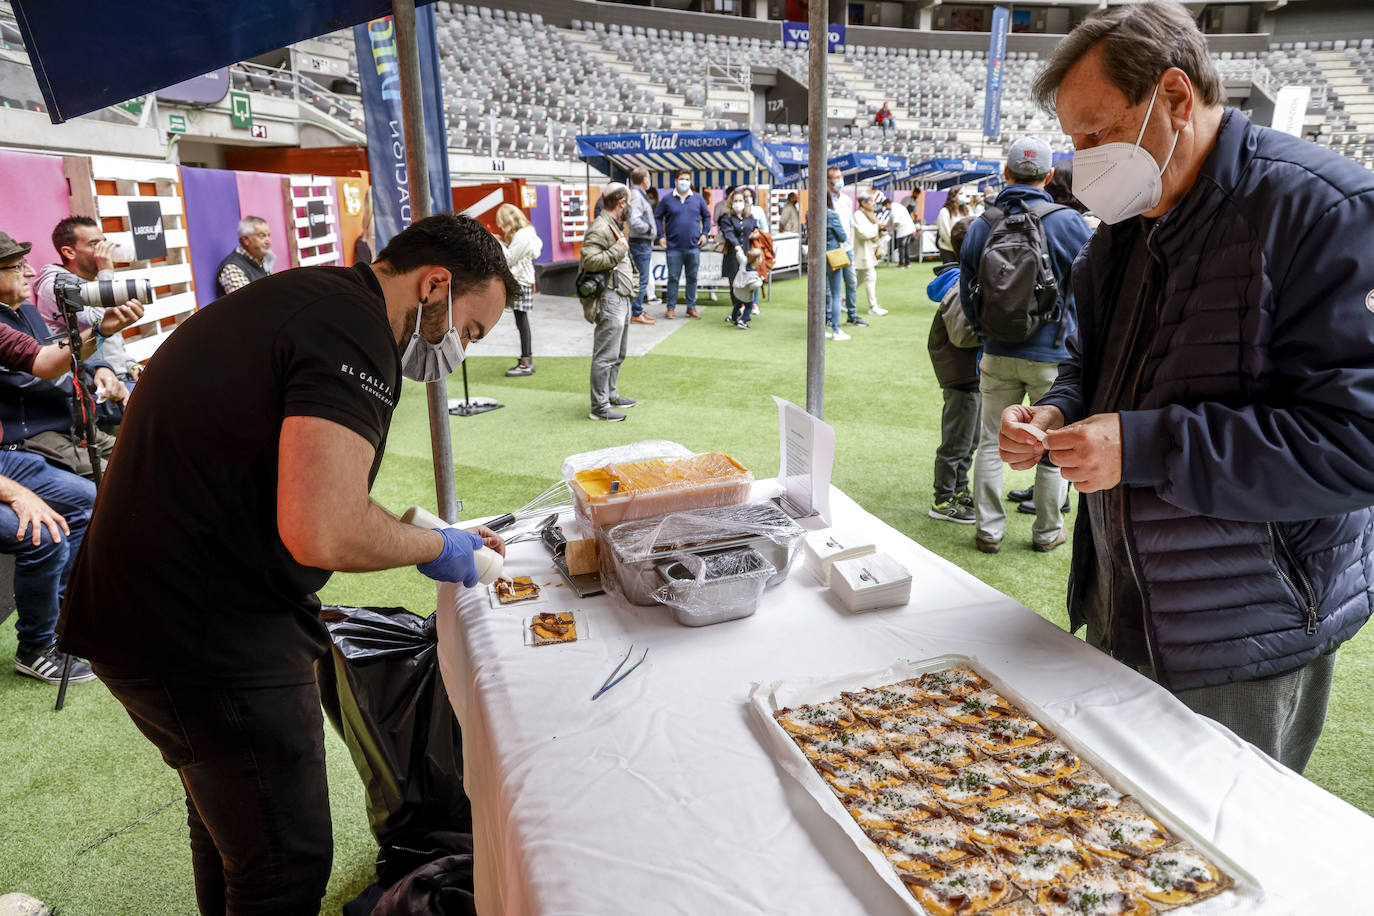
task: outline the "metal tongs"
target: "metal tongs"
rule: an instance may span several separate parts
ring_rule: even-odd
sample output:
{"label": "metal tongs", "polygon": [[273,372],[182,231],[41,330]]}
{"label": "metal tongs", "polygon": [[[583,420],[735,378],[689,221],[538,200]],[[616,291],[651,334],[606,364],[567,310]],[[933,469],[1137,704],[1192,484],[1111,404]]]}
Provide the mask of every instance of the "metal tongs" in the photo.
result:
{"label": "metal tongs", "polygon": [[634,647],[632,644],[624,657],[611,673],[603,684],[590,698],[594,701],[624,679],[645,661],[648,651],[647,647],[639,660],[622,674],[616,675],[629,659]]}

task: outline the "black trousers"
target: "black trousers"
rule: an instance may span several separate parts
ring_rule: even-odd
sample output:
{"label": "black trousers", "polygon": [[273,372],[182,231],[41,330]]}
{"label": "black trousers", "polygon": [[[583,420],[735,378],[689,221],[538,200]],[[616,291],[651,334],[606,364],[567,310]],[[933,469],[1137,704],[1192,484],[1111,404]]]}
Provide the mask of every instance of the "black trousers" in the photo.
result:
{"label": "black trousers", "polygon": [[167,764],[177,770],[186,792],[197,904],[204,916],[316,916],[331,872],[333,842],[324,757],[322,714],[317,684],[264,688],[217,688],[167,682],[156,679],[115,676],[96,665],[96,673],[125,708],[136,726],[158,748]]}

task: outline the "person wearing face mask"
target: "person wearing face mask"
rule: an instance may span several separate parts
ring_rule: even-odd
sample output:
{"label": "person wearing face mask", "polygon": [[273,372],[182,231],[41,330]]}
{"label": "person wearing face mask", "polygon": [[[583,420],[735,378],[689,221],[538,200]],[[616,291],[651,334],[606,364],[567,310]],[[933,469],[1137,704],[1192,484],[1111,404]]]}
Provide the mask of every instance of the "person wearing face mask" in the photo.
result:
{"label": "person wearing face mask", "polygon": [[666,261],[667,279],[665,293],[665,318],[675,318],[680,279],[685,272],[686,284],[686,313],[688,318],[701,318],[697,305],[697,287],[701,248],[706,244],[712,220],[711,212],[701,195],[692,191],[691,171],[681,170],[676,174],[674,192],[662,198],[655,211],[655,217],[661,227],[661,234],[666,240]]}
{"label": "person wearing face mask", "polygon": [[1000,450],[1013,467],[1028,467],[1046,455],[1081,492],[1070,578],[1069,620],[1091,643],[1156,680],[1192,709],[1221,723],[1286,766],[1301,773],[1321,732],[1338,647],[1365,625],[1374,595],[1374,291],[1374,265],[1366,242],[1374,233],[1374,174],[1323,147],[1254,124],[1240,111],[1226,108],[1221,80],[1191,13],[1179,3],[1150,2],[1121,7],[1082,22],[1054,51],[1034,88],[1039,103],[1054,110],[1075,146],[1073,194],[1103,221],[1076,264],[1072,281],[1080,328],[1052,389],[1032,407],[1013,407],[1002,415]]}
{"label": "person wearing face mask", "polygon": [[[738,271],[746,264],[747,254],[751,244],[750,239],[758,225],[750,212],[748,196],[744,189],[739,189],[729,198],[726,211],[720,216],[718,227],[726,246],[722,259],[722,276],[733,281]],[[739,300],[732,282],[731,290],[732,312],[726,322],[747,330],[752,312],[752,300]]]}
{"label": "person wearing face mask", "polygon": [[476,548],[503,550],[502,540],[485,528],[428,530],[403,523],[368,496],[383,456],[402,376],[419,381],[441,380],[461,362],[466,344],[485,336],[520,290],[496,238],[474,219],[447,214],[419,220],[390,240],[370,266],[301,268],[265,277],[184,321],[164,342],[140,379],[72,573],[57,629],[62,650],[82,655],[179,777],[185,790],[197,900],[202,912],[316,913],[330,874],[333,844],[315,663],[331,646],[316,594],[335,571],[367,571],[414,565],[430,579],[476,585]]}
{"label": "person wearing face mask", "polygon": [[599,298],[582,300],[584,311],[595,324],[590,374],[591,409],[589,419],[616,422],[627,419],[622,410],[635,406],[635,400],[621,396],[618,389],[618,376],[627,354],[628,334],[631,315],[630,305],[638,285],[636,266],[629,254],[629,244],[623,225],[630,212],[629,189],[618,181],[605,186],[601,196],[602,210],[584,237],[581,255],[581,269],[587,273],[605,275],[605,286]]}
{"label": "person wearing face mask", "polygon": [[844,308],[847,316],[845,324],[850,326],[865,327],[869,324],[857,315],[857,277],[854,265],[854,238],[853,231],[854,201],[847,195],[843,193],[844,183],[842,170],[832,166],[827,171],[827,178],[834,196],[834,209],[843,225],[845,236],[844,249],[851,262],[840,270],[844,288]]}

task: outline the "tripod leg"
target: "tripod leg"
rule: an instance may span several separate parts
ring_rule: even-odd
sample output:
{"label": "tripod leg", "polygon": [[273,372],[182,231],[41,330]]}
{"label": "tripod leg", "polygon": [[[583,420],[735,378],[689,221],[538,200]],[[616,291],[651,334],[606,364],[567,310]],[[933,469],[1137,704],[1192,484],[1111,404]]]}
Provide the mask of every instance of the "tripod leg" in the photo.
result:
{"label": "tripod leg", "polygon": [[60,683],[55,706],[55,711],[61,711],[64,705],[65,697],[67,691],[72,663],[72,654],[66,653],[65,655]]}

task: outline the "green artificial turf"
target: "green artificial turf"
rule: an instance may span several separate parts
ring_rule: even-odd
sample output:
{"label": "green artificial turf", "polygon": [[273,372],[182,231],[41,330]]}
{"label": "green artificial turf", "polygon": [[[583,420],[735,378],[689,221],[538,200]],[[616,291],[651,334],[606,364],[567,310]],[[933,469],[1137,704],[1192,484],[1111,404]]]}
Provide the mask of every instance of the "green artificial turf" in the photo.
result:
{"label": "green artificial turf", "polygon": [[[781,280],[748,332],[724,325],[725,307],[708,307],[703,320],[688,323],[646,357],[629,359],[621,375],[621,392],[640,401],[623,424],[588,421],[588,358],[537,359],[534,377],[506,379],[507,358],[473,358],[467,362],[474,395],[497,397],[506,407],[478,417],[451,419],[458,491],[468,517],[499,514],[523,505],[556,479],[565,455],[642,439],[671,438],[697,450],[725,450],[764,478],[777,472],[778,451],[773,394],[805,404],[805,284]],[[25,891],[59,907],[61,916],[106,916],[193,913],[195,909],[182,796],[178,781],[99,683],[74,686],[65,712],[52,712],[54,689],[0,670],[0,760],[0,892]],[[973,550],[973,528],[927,518],[941,399],[924,347],[934,307],[923,293],[932,269],[926,267],[881,271],[880,299],[891,312],[843,343],[827,343],[825,417],[837,430],[836,484],[877,516],[1061,626],[1069,549],[1043,555],[1030,551],[1030,517],[1013,513],[1001,554],[988,557]],[[1374,700],[1374,638],[1366,631],[1342,649],[1325,735],[1307,776],[1367,812],[1374,812],[1374,777],[1366,761],[1374,730],[1365,712]],[[335,832],[335,866],[323,912],[334,913],[371,881],[376,848],[367,827],[361,783],[341,742],[327,729],[327,749]],[[434,505],[433,477],[423,392],[407,384],[398,405],[374,497],[397,512],[412,503]],[[426,579],[409,569],[336,576],[321,596],[329,603],[402,605],[427,614],[433,610],[434,589]],[[0,625],[0,660],[14,653],[14,626]],[[1032,475],[1007,471],[1006,487],[1029,485]]]}

